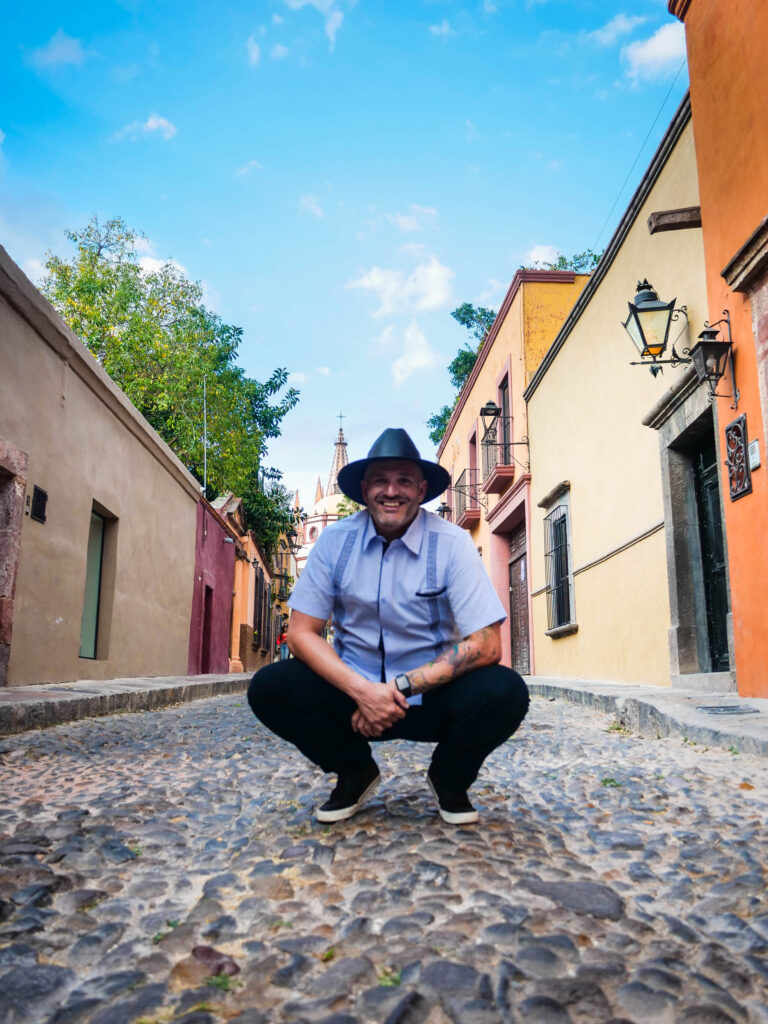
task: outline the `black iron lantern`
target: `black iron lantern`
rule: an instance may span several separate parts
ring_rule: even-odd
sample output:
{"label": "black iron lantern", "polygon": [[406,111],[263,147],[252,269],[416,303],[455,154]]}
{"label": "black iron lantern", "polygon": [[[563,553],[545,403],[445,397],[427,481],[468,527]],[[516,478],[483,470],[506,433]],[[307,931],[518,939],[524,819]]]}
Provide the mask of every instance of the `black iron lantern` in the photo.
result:
{"label": "black iron lantern", "polygon": [[290,549],[293,554],[299,549],[298,540],[298,534],[296,530],[292,528],[286,532],[286,537]]}
{"label": "black iron lantern", "polygon": [[442,519],[450,519],[451,509],[444,500],[436,509],[436,514]]}
{"label": "black iron lantern", "polygon": [[[734,403],[731,408],[738,408],[739,393],[736,387],[733,364],[733,350],[729,311],[723,310],[723,319],[711,325],[706,323],[698,337],[697,342],[691,351],[691,358],[700,383],[707,383],[711,401],[716,397],[734,397]],[[717,396],[717,384],[725,374],[726,369],[730,369],[733,390],[730,395]],[[720,340],[718,327],[722,324],[727,325],[728,340]]]}
{"label": "black iron lantern", "polygon": [[487,435],[496,425],[502,413],[502,409],[491,399],[480,409],[480,416],[483,424],[484,432]]}
{"label": "black iron lantern", "polygon": [[629,314],[623,325],[636,347],[642,360],[650,357],[653,361],[660,360],[666,350],[671,322],[676,300],[667,303],[662,301],[648,281],[646,278],[638,284],[634,302],[628,302]]}

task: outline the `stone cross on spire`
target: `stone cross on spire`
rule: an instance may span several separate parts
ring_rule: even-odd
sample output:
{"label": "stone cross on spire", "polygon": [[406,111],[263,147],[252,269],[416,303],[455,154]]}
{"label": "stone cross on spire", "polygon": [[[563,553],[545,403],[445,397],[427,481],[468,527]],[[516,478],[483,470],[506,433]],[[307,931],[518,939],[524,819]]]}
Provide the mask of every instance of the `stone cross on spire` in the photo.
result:
{"label": "stone cross on spire", "polygon": [[339,413],[340,425],[336,442],[331,470],[326,491],[326,497],[335,494],[341,493],[338,483],[338,474],[341,469],[348,464],[347,443],[345,440],[341,423],[343,415]]}

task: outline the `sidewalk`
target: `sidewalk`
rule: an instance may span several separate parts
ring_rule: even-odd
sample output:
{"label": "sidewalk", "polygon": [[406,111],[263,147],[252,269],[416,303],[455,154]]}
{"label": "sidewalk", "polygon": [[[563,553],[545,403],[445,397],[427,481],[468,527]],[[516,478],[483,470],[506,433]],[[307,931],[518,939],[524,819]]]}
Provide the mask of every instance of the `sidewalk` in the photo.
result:
{"label": "sidewalk", "polygon": [[[711,693],[614,683],[534,676],[526,679],[532,694],[548,699],[564,700],[615,716],[618,722],[633,732],[651,738],[677,734],[699,744],[732,748],[739,752],[768,756],[768,699],[743,698],[731,693]],[[219,695],[244,692],[251,677],[250,673],[198,676],[90,680],[0,689],[0,737],[88,717],[155,709]]]}
{"label": "sidewalk", "polygon": [[69,722],[83,718],[117,713],[150,710],[218,695],[244,692],[253,673],[234,673],[197,676],[133,678],[106,680],[82,680],[33,686],[0,688],[0,737]]}
{"label": "sidewalk", "polygon": [[736,752],[768,756],[768,699],[741,697],[733,693],[718,693],[562,678],[533,676],[525,678],[531,693],[549,699],[563,700],[614,715],[619,723],[631,731],[649,738],[678,735],[698,744],[731,748]]}

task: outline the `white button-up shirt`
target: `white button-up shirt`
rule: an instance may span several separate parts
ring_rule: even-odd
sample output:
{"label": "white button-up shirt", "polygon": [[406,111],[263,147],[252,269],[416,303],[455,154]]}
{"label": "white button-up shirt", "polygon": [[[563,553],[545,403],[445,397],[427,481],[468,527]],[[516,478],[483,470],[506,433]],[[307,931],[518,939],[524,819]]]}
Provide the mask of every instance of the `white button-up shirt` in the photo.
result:
{"label": "white button-up shirt", "polygon": [[422,508],[403,536],[386,547],[366,509],[327,527],[316,542],[288,603],[290,607],[315,618],[333,620],[335,650],[342,660],[370,681],[390,680],[433,659],[458,640],[484,627],[503,620],[507,616],[468,533]]}

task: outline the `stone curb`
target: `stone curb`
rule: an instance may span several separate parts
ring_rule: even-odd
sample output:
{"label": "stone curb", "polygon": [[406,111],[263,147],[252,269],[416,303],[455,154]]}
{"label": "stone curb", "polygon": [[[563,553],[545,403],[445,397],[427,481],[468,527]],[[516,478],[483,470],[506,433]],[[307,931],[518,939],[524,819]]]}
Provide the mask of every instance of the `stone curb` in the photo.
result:
{"label": "stone curb", "polygon": [[[738,752],[768,757],[768,699],[740,697],[731,693],[714,693],[606,683],[536,677],[525,677],[531,693],[546,698],[563,700],[616,716],[618,722],[633,732],[648,738],[680,736],[698,744],[731,748]],[[717,719],[701,711],[698,706],[740,706],[743,713]],[[749,713],[746,708],[756,708],[758,713]]]}
{"label": "stone curb", "polygon": [[219,675],[117,679],[113,680],[90,680],[0,689],[0,737],[48,727],[88,717],[156,709],[225,694],[244,693],[253,673],[234,673]]}

